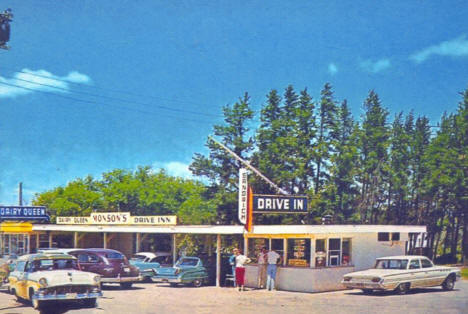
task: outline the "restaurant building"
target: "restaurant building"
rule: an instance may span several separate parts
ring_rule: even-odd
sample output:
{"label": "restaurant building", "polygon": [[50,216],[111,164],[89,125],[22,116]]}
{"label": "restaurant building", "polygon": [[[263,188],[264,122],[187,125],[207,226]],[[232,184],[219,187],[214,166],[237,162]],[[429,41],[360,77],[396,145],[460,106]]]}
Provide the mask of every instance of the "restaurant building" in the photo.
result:
{"label": "restaurant building", "polygon": [[216,283],[218,287],[222,281],[221,274],[221,252],[231,245],[228,240],[235,236],[243,239],[244,253],[253,260],[246,268],[246,287],[257,287],[257,273],[256,256],[263,246],[276,251],[282,256],[282,264],[278,270],[276,284],[278,290],[309,292],[328,291],[342,289],[340,282],[344,274],[355,271],[372,267],[376,257],[396,255],[405,255],[407,242],[413,237],[426,232],[426,226],[360,225],[255,225],[248,232],[242,225],[177,225],[177,218],[173,216],[132,216],[128,213],[113,213],[94,213],[89,217],[57,217],[57,224],[47,224],[24,222],[3,222],[0,226],[0,255],[24,254],[34,252],[41,248],[68,247],[87,248],[96,247],[116,249],[129,256],[137,252],[152,250],[151,241],[156,236],[161,242],[156,249],[161,250],[161,245],[172,252],[174,261],[178,258],[176,235],[197,235],[206,237],[205,253],[216,257]]}

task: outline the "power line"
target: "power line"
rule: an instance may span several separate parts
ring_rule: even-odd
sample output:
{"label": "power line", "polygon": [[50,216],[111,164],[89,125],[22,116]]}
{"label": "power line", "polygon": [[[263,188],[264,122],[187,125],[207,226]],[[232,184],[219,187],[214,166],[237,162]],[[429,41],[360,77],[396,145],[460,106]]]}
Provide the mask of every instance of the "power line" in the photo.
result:
{"label": "power line", "polygon": [[[160,116],[160,113],[133,108],[98,102],[92,100],[88,100],[80,99],[59,94],[51,92],[45,91],[29,88],[22,86],[8,83],[4,82],[0,82],[0,84],[17,88],[20,88],[26,90],[55,96],[74,101],[86,103],[91,104],[101,105],[114,107],[122,110],[138,112],[138,113],[156,115]],[[168,116],[176,119],[189,121],[203,123],[203,124],[212,123],[212,121],[206,121],[177,116]]]}
{"label": "power line", "polygon": [[78,94],[82,94],[95,97],[99,97],[111,100],[136,104],[155,107],[162,109],[176,112],[193,114],[197,115],[215,117],[223,117],[220,115],[218,115],[193,111],[181,109],[167,107],[167,106],[158,105],[154,105],[147,103],[129,100],[125,100],[114,97],[102,95],[86,92],[70,90],[66,88],[32,81],[19,78],[13,78],[16,80],[25,82],[38,85],[52,88],[72,93]]}
{"label": "power line", "polygon": [[116,93],[125,94],[133,96],[149,98],[170,102],[177,102],[183,104],[188,104],[193,105],[202,106],[205,104],[191,102],[183,100],[176,99],[172,99],[161,97],[150,95],[146,95],[120,90],[91,85],[85,84],[86,83],[75,82],[60,78],[56,77],[52,77],[48,76],[21,70],[21,71],[3,66],[2,68],[9,70],[15,73],[21,73],[57,81],[62,82],[68,83],[80,86]]}

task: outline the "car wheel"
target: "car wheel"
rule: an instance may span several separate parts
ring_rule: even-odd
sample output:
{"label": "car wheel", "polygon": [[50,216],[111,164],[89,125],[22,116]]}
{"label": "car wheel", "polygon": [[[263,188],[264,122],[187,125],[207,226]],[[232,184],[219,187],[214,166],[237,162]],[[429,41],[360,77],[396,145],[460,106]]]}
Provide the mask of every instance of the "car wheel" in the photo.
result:
{"label": "car wheel", "polygon": [[399,284],[396,290],[398,294],[402,295],[406,294],[409,290],[410,288],[410,284],[408,283],[403,283]]}
{"label": "car wheel", "polygon": [[196,287],[201,287],[203,282],[201,281],[203,280],[197,279],[193,281],[193,285]]}
{"label": "car wheel", "polygon": [[371,289],[362,289],[362,292],[367,295],[369,295],[373,293],[373,290]]}
{"label": "car wheel", "polygon": [[88,298],[90,299],[85,299],[84,302],[85,307],[91,308],[95,308],[97,304],[97,302],[96,298]]}
{"label": "car wheel", "polygon": [[151,283],[152,281],[151,277],[149,276],[145,276],[142,281],[142,282],[147,283]]}
{"label": "car wheel", "polygon": [[455,285],[455,281],[453,277],[454,276],[450,276],[446,278],[442,285],[442,287],[443,289],[448,291],[453,290]]}
{"label": "car wheel", "polygon": [[179,285],[176,283],[170,283],[170,286],[172,287],[176,287]]}
{"label": "car wheel", "polygon": [[129,282],[123,282],[125,283],[120,283],[120,287],[124,289],[128,289],[131,288],[133,283]]}

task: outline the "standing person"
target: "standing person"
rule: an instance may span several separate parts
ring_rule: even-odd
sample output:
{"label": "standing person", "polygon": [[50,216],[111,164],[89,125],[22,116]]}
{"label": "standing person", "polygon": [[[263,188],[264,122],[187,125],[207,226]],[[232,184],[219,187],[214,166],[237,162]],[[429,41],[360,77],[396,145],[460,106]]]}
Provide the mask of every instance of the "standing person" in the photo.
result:
{"label": "standing person", "polygon": [[266,247],[262,247],[262,248],[258,255],[257,254],[258,272],[258,278],[257,287],[262,289],[264,286],[266,277],[267,265],[267,249]]}
{"label": "standing person", "polygon": [[230,264],[232,268],[232,272],[234,283],[235,285],[236,281],[236,274],[235,267],[236,269],[236,264],[235,260],[237,255],[238,249],[236,248],[233,249],[233,254],[230,256],[229,261]]}
{"label": "standing person", "polygon": [[273,250],[271,250],[266,254],[268,263],[267,268],[267,287],[268,291],[275,290],[275,283],[277,268],[277,264],[282,262],[281,261],[281,257],[278,253]]}
{"label": "standing person", "polygon": [[235,259],[236,265],[235,271],[236,275],[235,274],[236,282],[236,287],[237,285],[239,291],[244,291],[245,277],[245,269],[244,264],[250,262],[250,259],[244,255],[242,253],[240,250],[237,250]]}

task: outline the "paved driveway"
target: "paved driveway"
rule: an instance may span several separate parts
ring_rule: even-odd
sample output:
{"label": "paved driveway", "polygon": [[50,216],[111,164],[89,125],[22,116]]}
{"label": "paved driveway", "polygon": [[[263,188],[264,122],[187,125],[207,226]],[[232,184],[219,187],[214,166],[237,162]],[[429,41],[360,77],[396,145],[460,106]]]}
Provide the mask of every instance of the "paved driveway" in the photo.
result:
{"label": "paved driveway", "polygon": [[[47,308],[45,313],[157,313],[269,313],[286,313],[290,314],[303,313],[422,313],[468,313],[468,281],[458,281],[454,291],[444,291],[440,288],[433,288],[413,290],[408,294],[403,296],[390,293],[380,293],[373,295],[364,295],[358,290],[348,290],[336,292],[310,294],[279,291],[270,292],[263,290],[252,290],[240,292],[232,288],[201,287],[203,288],[181,287],[174,288],[164,284],[137,284],[134,288],[127,290],[121,290],[116,286],[110,286],[104,289],[104,298],[100,299],[97,309],[87,309],[59,304],[55,304]],[[0,293],[0,313],[38,313],[29,305],[16,302],[14,297],[4,291]]]}

